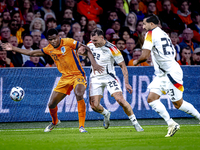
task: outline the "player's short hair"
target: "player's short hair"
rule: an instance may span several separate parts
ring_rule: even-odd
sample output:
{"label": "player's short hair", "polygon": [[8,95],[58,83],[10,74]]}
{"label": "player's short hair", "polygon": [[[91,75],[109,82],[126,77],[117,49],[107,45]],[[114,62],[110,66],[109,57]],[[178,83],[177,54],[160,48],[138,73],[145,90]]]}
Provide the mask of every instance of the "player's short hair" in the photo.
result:
{"label": "player's short hair", "polygon": [[58,31],[57,30],[53,28],[54,29],[49,29],[47,32],[47,37],[50,36],[54,35],[54,34],[58,35]]}
{"label": "player's short hair", "polygon": [[146,22],[149,23],[151,22],[155,24],[156,25],[158,25],[160,21],[158,17],[159,16],[157,16],[154,14],[150,15],[146,17]]}
{"label": "player's short hair", "polygon": [[95,28],[91,33],[91,34],[89,35],[94,36],[97,34],[99,37],[100,35],[104,36],[104,34],[103,30],[99,28]]}

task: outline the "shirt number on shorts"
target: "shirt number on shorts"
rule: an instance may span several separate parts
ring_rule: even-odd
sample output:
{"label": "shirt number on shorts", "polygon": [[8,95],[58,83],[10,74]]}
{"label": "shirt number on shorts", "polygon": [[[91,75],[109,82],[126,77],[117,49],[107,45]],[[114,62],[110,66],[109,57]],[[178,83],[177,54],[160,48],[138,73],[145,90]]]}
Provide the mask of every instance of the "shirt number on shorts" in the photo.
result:
{"label": "shirt number on shorts", "polygon": [[117,86],[117,85],[116,81],[114,81],[110,82],[112,81],[108,82],[109,86],[112,87]]}
{"label": "shirt number on shorts", "polygon": [[168,91],[167,89],[167,93],[171,96],[172,96],[176,95],[174,94],[174,90],[173,89],[169,89]]}
{"label": "shirt number on shorts", "polygon": [[[162,48],[163,48],[164,55],[172,55],[170,54],[174,55],[174,49],[170,40],[171,39],[165,38],[161,38],[161,41],[165,41],[165,44],[162,44]],[[172,51],[170,53],[169,49],[167,52],[166,47],[167,47],[170,46]]]}

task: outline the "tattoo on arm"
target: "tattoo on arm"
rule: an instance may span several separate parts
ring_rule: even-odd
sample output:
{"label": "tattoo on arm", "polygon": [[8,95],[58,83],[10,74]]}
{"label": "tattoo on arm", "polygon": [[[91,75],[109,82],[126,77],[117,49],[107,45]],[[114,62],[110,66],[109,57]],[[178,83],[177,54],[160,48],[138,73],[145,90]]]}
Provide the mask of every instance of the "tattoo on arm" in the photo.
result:
{"label": "tattoo on arm", "polygon": [[129,83],[128,78],[128,72],[127,68],[125,64],[125,62],[120,63],[119,65],[121,68],[125,81],[125,83]]}

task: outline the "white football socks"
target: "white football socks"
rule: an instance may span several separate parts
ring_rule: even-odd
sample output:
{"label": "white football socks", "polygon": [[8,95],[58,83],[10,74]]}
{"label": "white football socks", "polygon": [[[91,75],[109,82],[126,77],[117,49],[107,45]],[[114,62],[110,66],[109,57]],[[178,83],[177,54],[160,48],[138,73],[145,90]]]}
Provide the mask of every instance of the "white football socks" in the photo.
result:
{"label": "white football socks", "polygon": [[105,116],[107,116],[109,112],[108,110],[104,108],[103,112],[101,114]]}
{"label": "white football socks", "polygon": [[152,102],[149,103],[149,104],[152,108],[154,110],[166,121],[168,125],[172,124],[174,121],[170,118],[169,114],[166,109],[164,105],[163,106],[163,102],[162,104],[159,99],[157,100],[156,100]]}
{"label": "white football socks", "polygon": [[134,114],[130,115],[132,116],[128,116],[133,125],[136,125],[134,124],[138,123],[136,118]]}
{"label": "white football socks", "polygon": [[195,109],[193,105],[183,100],[183,102],[179,109],[180,110],[181,110],[193,116],[197,119],[200,120],[200,113]]}

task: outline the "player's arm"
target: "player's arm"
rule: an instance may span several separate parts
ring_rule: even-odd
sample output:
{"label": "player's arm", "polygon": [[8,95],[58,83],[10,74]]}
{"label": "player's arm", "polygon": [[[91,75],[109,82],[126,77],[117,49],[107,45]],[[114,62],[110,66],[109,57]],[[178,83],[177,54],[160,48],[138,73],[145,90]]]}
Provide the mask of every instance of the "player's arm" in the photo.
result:
{"label": "player's arm", "polygon": [[141,63],[144,62],[150,57],[151,51],[147,49],[143,49],[142,51],[142,55],[136,60],[133,61],[133,65],[136,66]]}
{"label": "player's arm", "polygon": [[122,61],[122,62],[118,64],[121,68],[125,81],[125,86],[127,91],[131,94],[133,92],[132,88],[129,83],[128,75],[128,71],[126,66],[125,61]]}
{"label": "player's arm", "polygon": [[39,56],[44,56],[45,54],[40,50],[42,49],[34,50],[32,51],[27,49],[23,49],[13,46],[9,43],[2,43],[1,46],[3,50],[9,51],[13,51],[26,55],[34,57]]}
{"label": "player's arm", "polygon": [[78,46],[78,54],[84,56],[88,56],[87,52],[88,52],[86,48],[87,46],[81,43],[78,44],[81,46]]}
{"label": "player's arm", "polygon": [[100,73],[103,73],[104,69],[103,67],[97,64],[96,60],[95,60],[93,55],[89,47],[81,43],[79,43],[78,48],[78,54],[86,56],[88,56],[88,57],[90,60],[92,66],[94,70],[94,72],[97,71]]}

